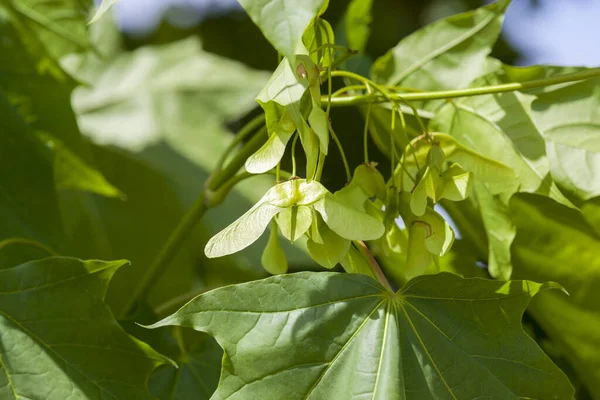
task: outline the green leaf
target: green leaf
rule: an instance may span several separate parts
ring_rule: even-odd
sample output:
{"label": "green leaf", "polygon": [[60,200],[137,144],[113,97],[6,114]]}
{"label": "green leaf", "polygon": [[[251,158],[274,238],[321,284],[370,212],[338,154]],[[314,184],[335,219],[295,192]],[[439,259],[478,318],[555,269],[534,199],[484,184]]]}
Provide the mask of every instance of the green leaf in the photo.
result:
{"label": "green leaf", "polygon": [[108,182],[101,173],[87,165],[83,160],[73,153],[61,142],[47,133],[39,132],[36,136],[54,153],[54,159],[53,163],[55,184],[58,189],[74,189],[86,191],[108,197],[113,197],[124,198],[124,194]]}
{"label": "green leaf", "polygon": [[451,16],[431,24],[403,39],[399,44],[377,60],[371,70],[372,77],[379,83],[429,90],[436,90],[465,87],[476,78],[489,72],[491,64],[486,59],[499,35],[505,10],[511,0],[501,0],[473,11]]}
{"label": "green leaf", "polygon": [[600,284],[600,235],[592,229],[580,213],[541,196],[521,194],[513,197],[510,203],[510,214],[517,228],[517,234],[512,246],[514,277],[543,280],[550,279],[560,283],[570,293],[569,297],[550,293],[544,293],[534,300],[530,308],[531,313],[558,351],[560,355],[568,360],[586,386],[592,398],[600,398],[600,388],[597,384],[600,380],[600,354],[596,349],[600,348],[600,310],[596,305],[600,303],[600,295],[597,288]]}
{"label": "green leaf", "polygon": [[110,8],[116,4],[119,0],[102,0],[102,1],[89,23],[90,24],[97,22],[99,19],[103,17],[105,13],[109,11]]}
{"label": "green leaf", "polygon": [[291,4],[286,0],[239,0],[239,2],[246,11],[252,20],[261,30],[267,39],[279,53],[293,62],[296,54],[306,54],[307,52],[302,42],[302,37],[306,29],[314,18],[320,13],[321,8],[328,3],[326,0],[307,0]]}
{"label": "green leaf", "polygon": [[330,67],[334,61],[334,57],[331,55],[336,51],[327,46],[336,44],[333,30],[331,26],[326,20],[320,18],[314,20],[306,30],[303,36],[303,42],[310,55],[310,57],[315,64],[324,67]]}
{"label": "green leaf", "polygon": [[81,8],[81,2],[77,0],[51,1],[34,0],[4,0],[0,6],[0,10],[4,10],[12,23],[18,31],[27,50],[38,61],[38,70],[44,73],[49,72],[53,75],[64,80],[65,76],[60,64],[61,58],[70,53],[85,51],[90,48],[87,32],[86,21],[86,15]]}
{"label": "green leaf", "polygon": [[142,47],[131,53],[125,53],[103,66],[102,71],[90,87],[79,86],[74,92],[72,101],[82,132],[101,145],[114,145],[137,152],[162,140],[202,168],[212,169],[216,162],[215,154],[221,154],[233,138],[224,124],[240,118],[254,107],[253,98],[267,80],[265,73],[253,70],[237,62],[203,51],[197,38],[190,38],[164,45]]}
{"label": "green leaf", "polygon": [[0,119],[2,123],[0,127],[0,158],[6,167],[0,169],[0,221],[0,240],[15,236],[30,238],[58,250],[62,248],[66,242],[55,189],[52,165],[42,145],[35,136],[23,118],[0,90]]}
{"label": "green leaf", "polygon": [[314,208],[321,214],[321,216],[330,229],[342,237],[349,240],[374,240],[382,236],[384,232],[384,226],[380,221],[364,212],[360,211],[329,193],[328,192],[325,196],[314,204]]}
{"label": "green leaf", "polygon": [[513,268],[511,262],[511,246],[516,234],[516,227],[508,212],[508,206],[509,198],[493,194],[486,188],[484,184],[478,183],[476,186],[476,199],[484,226],[488,233],[488,269],[491,276],[502,280],[506,280],[510,279]]}
{"label": "green leaf", "polygon": [[532,115],[546,142],[546,152],[549,161],[551,174],[554,181],[569,192],[584,200],[600,195],[600,113],[598,109],[600,105],[600,93],[599,86],[600,80],[594,79],[547,91],[538,95],[531,105]]}
{"label": "green leaf", "polygon": [[350,48],[361,53],[365,50],[370,34],[370,25],[372,21],[371,9],[373,0],[352,0],[347,9],[345,16],[345,31],[347,43]]}
{"label": "green leaf", "polygon": [[110,311],[103,301],[111,277],[126,261],[107,262],[95,261],[81,261],[76,259],[55,257],[27,263],[9,269],[0,269],[0,324],[2,328],[0,346],[3,350],[0,359],[0,397],[4,399],[42,398],[53,399],[95,399],[118,398],[152,399],[145,385],[149,375],[158,365],[165,364],[168,360],[143,343],[126,334],[112,316]]}
{"label": "green leaf", "polygon": [[267,244],[262,255],[261,262],[264,269],[271,274],[275,275],[280,274],[285,274],[288,270],[288,262],[285,253],[280,244],[276,222],[271,224],[271,230],[268,243]]}
{"label": "green leaf", "polygon": [[207,335],[190,330],[174,327],[174,334],[179,345],[179,353],[177,366],[167,365],[158,368],[150,378],[149,387],[152,394],[161,400],[168,400],[192,398],[198,400],[208,400],[215,391],[219,381],[221,360],[223,356],[223,351],[215,341]]}
{"label": "green leaf", "polygon": [[173,315],[157,323],[151,327],[175,325],[193,328],[210,334],[223,346],[226,356],[218,389],[213,398],[310,399],[345,399],[361,396],[378,399],[423,399],[444,398],[467,399],[485,397],[502,399],[533,398],[571,399],[575,393],[566,377],[522,330],[521,317],[532,296],[545,289],[558,286],[524,281],[501,282],[478,279],[464,279],[448,273],[416,278],[395,294],[390,294],[371,278],[359,275],[326,273],[297,273],[214,290],[196,298]]}

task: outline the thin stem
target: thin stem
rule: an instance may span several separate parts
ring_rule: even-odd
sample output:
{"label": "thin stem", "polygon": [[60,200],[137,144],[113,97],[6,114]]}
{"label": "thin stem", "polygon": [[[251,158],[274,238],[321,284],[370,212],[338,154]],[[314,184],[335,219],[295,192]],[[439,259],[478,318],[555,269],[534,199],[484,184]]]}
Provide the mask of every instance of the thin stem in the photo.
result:
{"label": "thin stem", "polygon": [[225,163],[228,157],[235,149],[247,136],[253,132],[262,125],[265,121],[265,115],[266,114],[262,113],[254,118],[245,125],[239,132],[223,153],[220,158],[216,165],[215,170],[220,170]]}
{"label": "thin stem", "polygon": [[58,256],[59,254],[50,247],[31,239],[25,238],[16,237],[14,238],[10,238],[0,241],[0,251],[7,247],[12,245],[16,245],[20,244],[37,248],[47,253],[51,256]]}
{"label": "thin stem", "polygon": [[296,146],[299,134],[296,134],[292,142],[291,152],[292,164],[292,176],[296,176],[297,171],[296,156]]}
{"label": "thin stem", "polygon": [[129,303],[125,305],[126,314],[130,313],[134,307],[136,300],[145,298],[149,291],[172,261],[183,244],[190,234],[197,222],[201,219],[208,209],[203,191],[172,233],[152,264],[144,272],[140,281],[133,290],[133,295],[129,297]]}
{"label": "thin stem", "polygon": [[351,85],[345,86],[341,88],[332,94],[332,97],[337,97],[349,91],[358,90],[366,90],[365,85],[359,84],[361,85]]}
{"label": "thin stem", "polygon": [[347,182],[350,182],[352,176],[346,156],[342,145],[334,131],[331,122],[329,124],[329,128],[331,135],[337,146],[340,152],[341,156],[344,166],[346,174],[347,180]]}
{"label": "thin stem", "polygon": [[389,281],[383,272],[378,263],[374,257],[369,249],[363,241],[353,241],[359,248],[367,257],[371,268],[373,272],[380,282],[386,289],[392,293],[395,293]]}
{"label": "thin stem", "polygon": [[[517,82],[488,86],[463,89],[424,92],[420,93],[415,93],[391,94],[390,97],[395,100],[403,99],[407,101],[430,100],[444,99],[482,95],[533,89],[563,83],[581,81],[600,77],[600,68],[595,68],[584,71],[547,78],[534,80],[523,82]],[[372,103],[376,104],[380,103],[389,102],[384,96],[366,94],[366,95],[345,96],[331,99],[332,107],[337,107],[361,105]],[[347,76],[346,71],[334,71],[331,76]],[[328,101],[326,98],[322,100],[325,105]]]}
{"label": "thin stem", "polygon": [[365,164],[368,164],[370,160],[369,161],[368,142],[368,137],[370,120],[371,112],[372,105],[370,103],[367,108],[367,112],[366,113],[364,130],[363,135],[364,160]]}

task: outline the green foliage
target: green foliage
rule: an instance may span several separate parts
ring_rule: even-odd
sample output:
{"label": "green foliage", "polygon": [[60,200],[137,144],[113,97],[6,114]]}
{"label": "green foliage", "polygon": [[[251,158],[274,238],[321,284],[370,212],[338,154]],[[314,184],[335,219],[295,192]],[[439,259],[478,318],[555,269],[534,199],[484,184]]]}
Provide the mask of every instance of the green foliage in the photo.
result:
{"label": "green foliage", "polygon": [[[249,40],[217,35],[149,39],[147,44],[124,38],[108,15],[116,0],[104,0],[92,16],[91,1],[0,0],[0,255],[0,399],[235,399],[472,398],[600,399],[600,317],[596,287],[600,282],[600,156],[599,69],[544,66],[512,67],[490,57],[510,0],[501,0],[472,11],[442,19],[407,36],[372,64],[370,54],[376,1],[352,0],[344,11],[328,1],[240,0],[250,19],[280,57],[272,75],[214,52],[235,55]],[[257,50],[250,61],[267,58]]]}
{"label": "green foliage", "polygon": [[30,262],[0,270],[2,284],[0,294],[0,318],[2,351],[0,374],[0,396],[4,399],[39,398],[57,399],[72,398],[76,399],[123,398],[152,399],[145,384],[149,375],[157,366],[169,361],[148,346],[125,333],[113,318],[108,308],[103,301],[110,280],[115,272],[125,261],[110,262],[88,261],[59,257]]}
{"label": "green foliage", "polygon": [[[525,281],[502,282],[481,280],[464,280],[450,273],[416,279],[392,295],[370,278],[359,275],[316,273],[301,273],[220,289],[198,297],[176,313],[151,327],[175,325],[204,331],[215,337],[228,355],[223,364],[221,380],[214,398],[310,398],[347,399],[359,394],[381,399],[394,398],[416,399],[446,397],[465,399],[484,395],[495,398],[572,398],[573,391],[566,377],[520,328],[521,316],[531,297],[552,285],[541,285]],[[516,376],[538,384],[522,386]],[[505,346],[512,349],[504,353]]]}

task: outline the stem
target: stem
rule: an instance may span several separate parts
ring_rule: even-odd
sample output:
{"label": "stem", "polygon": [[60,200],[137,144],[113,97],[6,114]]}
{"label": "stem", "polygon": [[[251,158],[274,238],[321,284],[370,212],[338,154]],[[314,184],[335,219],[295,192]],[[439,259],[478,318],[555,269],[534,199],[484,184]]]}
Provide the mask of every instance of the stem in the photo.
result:
{"label": "stem", "polygon": [[51,248],[43,244],[31,239],[25,238],[11,238],[0,241],[0,251],[7,247],[11,245],[20,244],[37,248],[47,253],[51,256],[58,256],[59,254]]}
{"label": "stem", "polygon": [[329,127],[330,133],[338,148],[340,152],[341,156],[344,166],[347,178],[347,182],[350,182],[352,176],[346,156],[343,148],[339,139],[335,133],[332,127],[331,122],[329,122]]}
{"label": "stem", "polygon": [[296,134],[292,142],[291,152],[292,164],[292,175],[295,176],[296,176],[297,170],[296,158],[295,154],[296,146],[299,134]]}
{"label": "stem", "polygon": [[190,234],[196,224],[203,216],[207,212],[208,207],[205,201],[205,196],[203,191],[199,196],[175,229],[171,234],[167,241],[149,268],[145,270],[138,285],[133,290],[133,296],[130,296],[129,303],[125,305],[126,314],[132,311],[134,305],[137,299],[144,298],[160,276],[173,260],[185,240]]}
{"label": "stem", "polygon": [[363,241],[353,241],[359,248],[367,257],[369,261],[369,264],[374,273],[377,277],[379,281],[386,289],[392,293],[395,293],[389,281],[383,272],[376,260],[372,254],[369,249]]}
{"label": "stem", "polygon": [[370,160],[369,161],[368,142],[368,137],[370,120],[371,112],[372,105],[370,103],[367,108],[367,112],[366,113],[364,130],[363,135],[363,140],[364,160],[365,164],[368,164]]}
{"label": "stem", "polygon": [[256,129],[260,127],[265,121],[265,114],[261,113],[260,115],[254,118],[245,125],[239,132],[223,153],[220,158],[214,170],[219,171],[225,163],[227,158],[244,139]]}
{"label": "stem", "polygon": [[[408,101],[429,100],[445,99],[508,92],[520,90],[528,90],[563,83],[581,81],[590,79],[600,77],[600,68],[595,68],[584,71],[547,78],[522,82],[517,82],[488,86],[463,89],[436,91],[417,93],[390,94],[390,97],[395,100],[404,100]],[[366,95],[345,96],[331,99],[331,106],[335,107],[352,106],[373,103],[377,104],[386,102],[388,100],[384,96],[366,94]],[[347,76],[346,71],[334,71],[331,76]],[[326,105],[329,99],[323,98],[322,101]]]}

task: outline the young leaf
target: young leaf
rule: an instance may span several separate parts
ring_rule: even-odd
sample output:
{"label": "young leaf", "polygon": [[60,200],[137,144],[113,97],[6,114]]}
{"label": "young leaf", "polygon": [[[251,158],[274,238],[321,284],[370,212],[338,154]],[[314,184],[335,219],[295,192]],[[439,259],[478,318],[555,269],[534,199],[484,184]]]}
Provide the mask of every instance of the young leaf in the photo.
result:
{"label": "young leaf", "polygon": [[328,192],[325,196],[314,204],[314,208],[320,213],[323,219],[330,229],[342,237],[349,240],[374,240],[382,236],[384,232],[384,226],[379,220],[361,211],[354,208]]}
{"label": "young leaf", "polygon": [[246,160],[245,167],[248,172],[256,174],[264,173],[276,167],[285,153],[286,146],[296,129],[295,125],[287,109],[283,114],[276,127],[265,144],[255,153]]}
{"label": "young leaf", "polygon": [[408,399],[445,398],[466,399],[486,397],[508,399],[526,398],[571,399],[575,393],[567,377],[556,367],[531,338],[522,331],[521,318],[532,296],[558,285],[519,281],[503,282],[479,279],[465,279],[446,273],[415,278],[395,294],[391,294],[370,277],[355,274],[311,273],[304,272],[221,288],[199,296],[174,314],[151,326],[153,328],[171,325],[188,327],[211,334],[223,346],[226,357],[215,398],[308,399],[347,399],[360,396],[378,399]]}
{"label": "young leaf", "polygon": [[330,24],[325,19],[320,18],[318,19],[314,19],[310,26],[306,30],[303,36],[303,42],[310,55],[310,57],[315,64],[322,67],[327,68],[331,66],[335,57],[331,57],[335,50],[331,48],[335,43],[335,39],[333,30]]}
{"label": "young leaf", "polygon": [[284,251],[280,246],[278,232],[276,223],[271,223],[271,230],[268,242],[261,257],[261,262],[264,269],[271,274],[275,275],[287,273],[288,268],[288,263]]}
{"label": "young leaf", "polygon": [[149,374],[158,366],[167,363],[167,359],[154,351],[147,345],[128,335],[114,319],[104,301],[105,294],[112,276],[126,261],[105,262],[97,261],[85,261],[69,258],[54,257],[0,270],[0,323],[2,330],[0,337],[0,346],[3,350],[0,360],[0,399],[40,398],[55,399],[104,399],[109,398],[152,399],[146,386]]}
{"label": "young leaf", "polygon": [[443,172],[441,176],[443,183],[443,189],[441,197],[453,201],[461,201],[466,199],[469,195],[471,191],[473,179],[473,173],[464,171],[464,170],[460,165],[455,163],[450,166],[447,170]]}
{"label": "young leaf", "polygon": [[329,3],[325,0],[305,0],[301,2],[297,2],[292,5],[286,0],[238,0],[255,24],[259,27],[267,39],[279,53],[293,62],[295,54],[306,54],[307,52],[302,42],[302,38],[305,31],[311,22],[320,12],[322,7]]}
{"label": "young leaf", "polygon": [[377,60],[370,71],[372,76],[378,83],[416,88],[424,90],[437,90],[464,87],[476,78],[489,72],[490,64],[486,59],[499,35],[505,10],[511,0],[502,0],[475,10],[452,16],[429,25],[403,39],[399,44]]}

